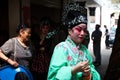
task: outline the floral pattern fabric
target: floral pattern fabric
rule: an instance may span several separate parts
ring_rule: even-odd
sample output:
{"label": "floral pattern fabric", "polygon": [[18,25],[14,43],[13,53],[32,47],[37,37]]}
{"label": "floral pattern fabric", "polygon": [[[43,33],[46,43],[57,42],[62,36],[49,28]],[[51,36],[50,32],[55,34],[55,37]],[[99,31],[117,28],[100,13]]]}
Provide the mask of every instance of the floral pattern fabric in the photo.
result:
{"label": "floral pattern fabric", "polygon": [[49,70],[47,80],[57,80],[55,79],[62,80],[83,80],[82,77],[82,72],[79,72],[75,74],[77,75],[72,75],[71,71],[72,67],[78,63],[78,62],[82,61],[87,60],[89,61],[89,65],[91,70],[92,78],[92,80],[100,80],[100,76],[98,72],[93,68],[95,68],[93,64],[92,63],[92,59],[90,55],[90,54],[85,46],[81,44],[80,46],[76,46],[74,42],[68,37],[65,41],[66,42],[62,42],[57,45],[54,50],[54,53],[53,53],[49,68]]}

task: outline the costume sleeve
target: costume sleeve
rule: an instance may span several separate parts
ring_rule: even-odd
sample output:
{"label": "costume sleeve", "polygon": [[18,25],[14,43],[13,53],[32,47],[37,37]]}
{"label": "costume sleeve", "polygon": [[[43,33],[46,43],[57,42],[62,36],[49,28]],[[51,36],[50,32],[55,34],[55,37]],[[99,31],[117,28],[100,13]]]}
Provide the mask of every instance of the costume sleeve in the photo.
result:
{"label": "costume sleeve", "polygon": [[66,55],[67,53],[67,49],[68,48],[64,47],[64,45],[59,45],[61,44],[58,45],[55,47],[53,55],[51,61],[49,69],[48,76],[47,80],[57,80],[55,79],[62,80],[70,80],[72,76],[71,71],[71,67],[69,66],[67,66],[67,60]]}
{"label": "costume sleeve", "polygon": [[86,48],[85,52],[86,50],[86,55],[89,61],[90,68],[92,76],[92,80],[101,80],[99,73],[96,71],[95,67],[92,62],[92,58],[88,50]]}

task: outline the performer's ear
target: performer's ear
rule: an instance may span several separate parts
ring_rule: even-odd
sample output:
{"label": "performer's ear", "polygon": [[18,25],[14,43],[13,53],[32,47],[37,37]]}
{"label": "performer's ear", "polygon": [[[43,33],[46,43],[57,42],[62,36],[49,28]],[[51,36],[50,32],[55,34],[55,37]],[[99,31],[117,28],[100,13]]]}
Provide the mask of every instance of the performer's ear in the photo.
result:
{"label": "performer's ear", "polygon": [[70,29],[68,29],[69,36],[70,35],[72,34],[72,30]]}

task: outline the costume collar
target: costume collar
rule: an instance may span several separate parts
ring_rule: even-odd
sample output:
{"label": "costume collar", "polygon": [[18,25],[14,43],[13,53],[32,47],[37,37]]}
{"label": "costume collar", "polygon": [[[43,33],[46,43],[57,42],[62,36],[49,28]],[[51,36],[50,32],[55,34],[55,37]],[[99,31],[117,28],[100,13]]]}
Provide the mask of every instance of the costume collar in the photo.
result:
{"label": "costume collar", "polygon": [[80,51],[81,44],[77,46],[74,42],[74,41],[71,40],[69,35],[66,40],[68,42],[71,44],[73,45],[71,46],[77,47]]}

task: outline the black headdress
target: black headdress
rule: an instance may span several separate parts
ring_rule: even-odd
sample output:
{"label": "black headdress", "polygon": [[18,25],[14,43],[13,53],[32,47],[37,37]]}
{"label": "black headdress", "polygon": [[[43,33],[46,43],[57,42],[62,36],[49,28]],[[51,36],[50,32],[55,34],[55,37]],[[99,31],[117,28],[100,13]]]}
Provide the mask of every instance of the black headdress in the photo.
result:
{"label": "black headdress", "polygon": [[69,28],[71,28],[81,23],[83,23],[87,24],[87,9],[82,6],[80,6],[79,2],[76,2],[68,4],[66,9],[67,9],[66,15],[64,15],[64,20],[63,20],[65,25]]}

